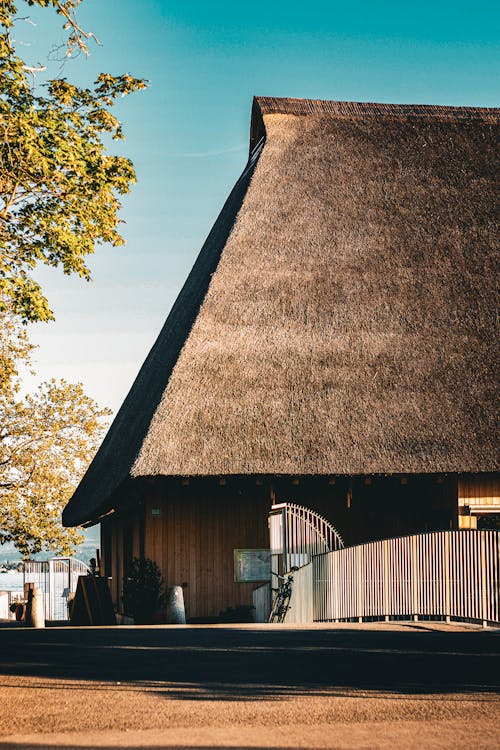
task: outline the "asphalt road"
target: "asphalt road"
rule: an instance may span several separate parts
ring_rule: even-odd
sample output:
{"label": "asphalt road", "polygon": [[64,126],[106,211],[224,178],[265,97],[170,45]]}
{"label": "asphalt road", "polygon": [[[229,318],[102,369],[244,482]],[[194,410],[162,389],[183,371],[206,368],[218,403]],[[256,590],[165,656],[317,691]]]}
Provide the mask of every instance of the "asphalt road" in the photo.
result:
{"label": "asphalt road", "polygon": [[500,632],[458,627],[442,628],[421,623],[408,625],[321,626],[296,628],[277,626],[216,626],[97,628],[0,629],[0,750],[66,750],[167,748],[209,750],[228,748],[235,750],[389,750],[472,748],[494,750],[500,746],[499,657]]}
{"label": "asphalt road", "polygon": [[315,628],[192,626],[183,627],[49,628],[42,630],[12,629],[0,631],[0,674],[61,678],[77,680],[175,682],[181,691],[184,685],[218,684],[220,691],[229,690],[243,696],[260,695],[278,690],[307,691],[311,686],[360,688],[404,692],[494,691],[500,689],[500,632],[477,630],[437,630],[422,624],[399,629],[381,626],[368,627]]}

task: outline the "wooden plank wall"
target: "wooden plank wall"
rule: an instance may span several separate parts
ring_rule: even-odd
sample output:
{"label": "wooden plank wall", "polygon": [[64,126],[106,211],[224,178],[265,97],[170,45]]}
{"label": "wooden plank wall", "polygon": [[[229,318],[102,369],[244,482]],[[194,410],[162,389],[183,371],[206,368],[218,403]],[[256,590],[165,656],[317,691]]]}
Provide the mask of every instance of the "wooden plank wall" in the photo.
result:
{"label": "wooden plank wall", "polygon": [[500,474],[473,474],[460,476],[458,482],[459,528],[476,528],[478,516],[494,513],[500,513]]}
{"label": "wooden plank wall", "polygon": [[[114,564],[113,589],[113,599],[119,605],[121,604],[123,577],[123,520],[118,517],[117,521],[114,525],[114,532],[112,542],[112,552]],[[119,606],[120,612],[123,609]]]}
{"label": "wooden plank wall", "polygon": [[251,493],[239,494],[234,485],[220,486],[216,479],[204,483],[196,481],[187,486],[159,482],[152,486],[146,505],[145,532],[145,554],[156,561],[161,569],[167,585],[183,585],[187,618],[214,618],[227,609],[243,605],[252,605],[252,591],[259,583],[234,583],[233,549],[238,548],[269,548],[267,521],[270,502],[264,488],[257,488],[253,482]]}
{"label": "wooden plank wall", "polygon": [[459,477],[458,490],[459,504],[464,505],[475,505],[498,506],[500,511],[500,474],[479,474],[477,475],[464,475]]}
{"label": "wooden plank wall", "polygon": [[267,519],[272,502],[294,502],[317,511],[333,523],[348,545],[372,540],[428,531],[449,529],[458,527],[457,477],[411,477],[347,478],[312,477],[297,479],[283,477],[262,481],[255,478],[230,478],[222,485],[217,478],[192,479],[187,483],[179,478],[143,480],[136,497],[142,498],[143,510],[132,502],[129,513],[115,514],[104,521],[111,526],[112,594],[120,612],[123,581],[123,528],[133,526],[133,555],[140,555],[140,514],[144,511],[144,556],[154,559],[161,569],[167,585],[183,585],[187,614],[190,618],[214,618],[227,608],[252,604],[252,590],[260,585],[233,582],[233,549],[238,548],[269,548]]}
{"label": "wooden plank wall", "polygon": [[334,478],[316,477],[306,478],[293,482],[286,478],[274,479],[273,484],[276,502],[290,502],[305,506],[318,512],[333,524],[342,537],[346,546],[374,540],[430,531],[455,529],[458,525],[457,492],[457,476],[408,475],[395,477],[338,477]]}
{"label": "wooden plank wall", "polygon": [[124,550],[124,527],[132,528],[132,554],[134,558],[140,556],[140,525],[139,521],[140,508],[132,512],[114,515],[107,518],[101,523],[101,562],[104,575],[109,568],[111,572],[110,590],[113,602],[121,613],[122,605],[124,562],[123,556]]}

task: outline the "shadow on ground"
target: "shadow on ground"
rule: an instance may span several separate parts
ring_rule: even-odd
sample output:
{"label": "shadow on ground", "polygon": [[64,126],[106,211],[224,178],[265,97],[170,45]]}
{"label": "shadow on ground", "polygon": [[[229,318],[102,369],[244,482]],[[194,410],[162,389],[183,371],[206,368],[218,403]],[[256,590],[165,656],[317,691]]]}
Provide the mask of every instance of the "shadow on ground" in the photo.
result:
{"label": "shadow on ground", "polygon": [[265,628],[132,628],[67,628],[39,630],[16,629],[0,631],[0,674],[42,678],[75,681],[96,681],[96,689],[153,690],[170,698],[194,700],[247,700],[316,694],[331,695],[343,690],[386,691],[399,694],[495,692],[499,689],[499,633],[473,630],[464,632],[409,630],[324,629],[320,630]]}

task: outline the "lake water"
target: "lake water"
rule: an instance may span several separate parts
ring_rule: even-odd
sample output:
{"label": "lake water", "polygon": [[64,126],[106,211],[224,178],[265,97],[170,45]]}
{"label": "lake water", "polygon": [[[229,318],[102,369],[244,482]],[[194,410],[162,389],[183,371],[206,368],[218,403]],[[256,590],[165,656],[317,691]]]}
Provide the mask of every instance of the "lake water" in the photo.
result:
{"label": "lake water", "polygon": [[0,591],[23,591],[23,573],[15,572],[13,573],[0,573]]}

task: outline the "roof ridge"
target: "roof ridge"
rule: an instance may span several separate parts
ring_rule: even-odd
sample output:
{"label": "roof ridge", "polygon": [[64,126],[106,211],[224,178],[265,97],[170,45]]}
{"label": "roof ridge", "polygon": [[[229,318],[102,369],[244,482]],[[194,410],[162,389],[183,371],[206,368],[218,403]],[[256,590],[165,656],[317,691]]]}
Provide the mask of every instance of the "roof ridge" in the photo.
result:
{"label": "roof ridge", "polygon": [[265,134],[264,115],[283,114],[302,116],[329,116],[344,120],[371,117],[402,120],[427,119],[437,122],[465,122],[480,121],[491,124],[500,123],[500,108],[415,104],[397,104],[296,98],[256,96],[253,98],[250,137],[250,151]]}
{"label": "roof ridge", "polygon": [[291,98],[269,97],[256,96],[255,101],[258,105],[262,114],[329,114],[344,117],[348,117],[368,115],[377,116],[377,115],[403,117],[442,117],[456,119],[491,119],[495,121],[500,118],[500,108],[419,104],[405,104],[330,100]]}

